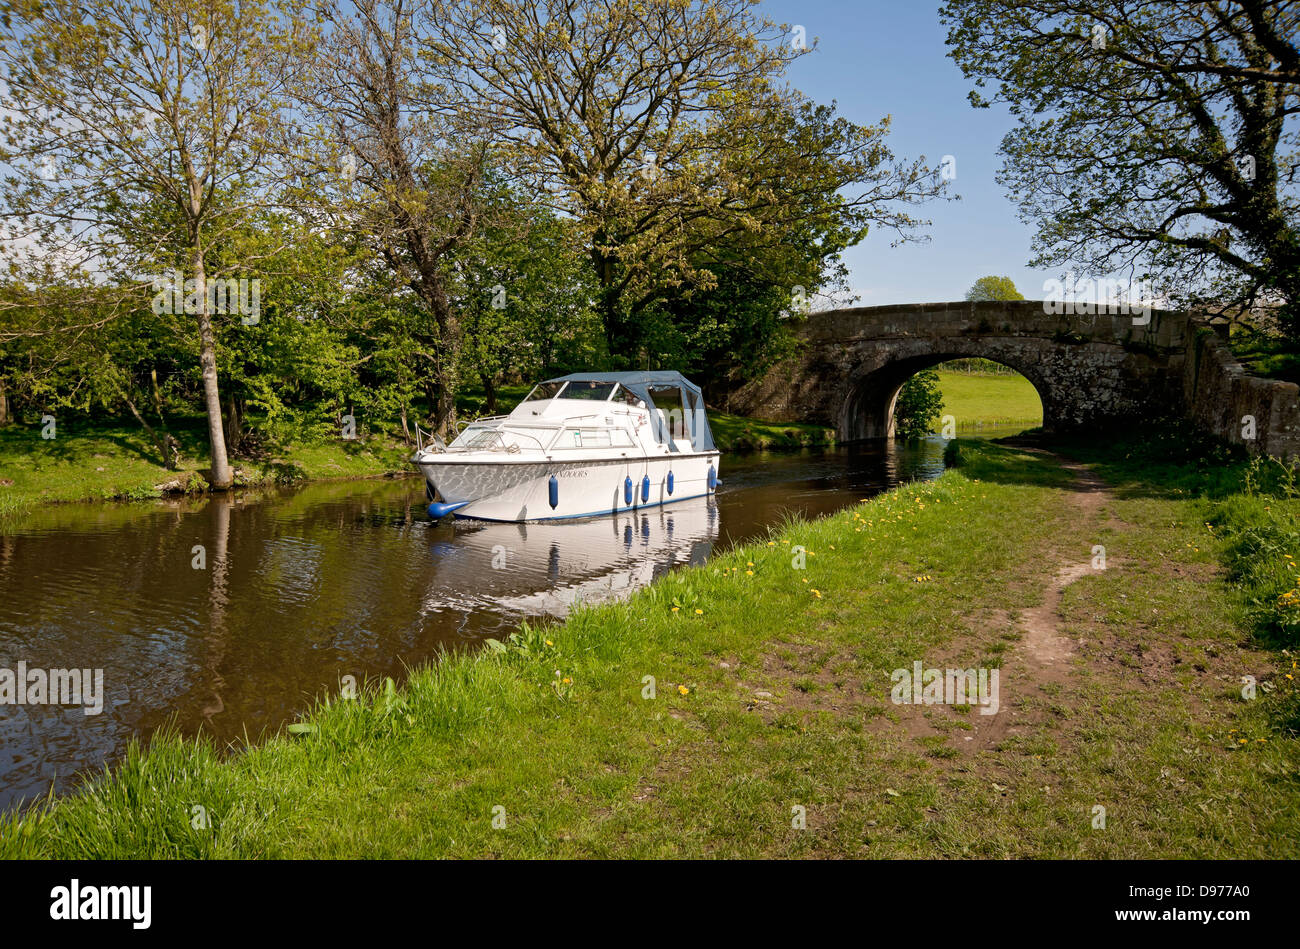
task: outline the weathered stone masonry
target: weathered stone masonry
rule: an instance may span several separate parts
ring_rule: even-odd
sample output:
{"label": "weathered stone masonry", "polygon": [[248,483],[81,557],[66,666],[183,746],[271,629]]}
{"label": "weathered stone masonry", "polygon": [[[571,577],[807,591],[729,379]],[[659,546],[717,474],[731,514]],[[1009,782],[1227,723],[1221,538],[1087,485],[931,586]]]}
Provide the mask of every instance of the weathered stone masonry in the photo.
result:
{"label": "weathered stone masonry", "polygon": [[[1184,414],[1222,438],[1280,458],[1300,456],[1300,389],[1294,384],[1249,377],[1207,323],[1181,312],[1153,310],[1149,319],[1120,314],[1048,315],[1040,301],[943,303],[843,309],[812,315],[801,328],[802,351],[731,396],[729,410],[764,419],[834,426],[841,441],[892,436],[894,403],[902,383],[918,371],[950,359],[972,357],[992,359],[1020,371],[1034,384],[1043,402],[1045,430],[1110,430],[1171,414]],[[1243,416],[1255,417],[1255,439],[1249,439]]]}

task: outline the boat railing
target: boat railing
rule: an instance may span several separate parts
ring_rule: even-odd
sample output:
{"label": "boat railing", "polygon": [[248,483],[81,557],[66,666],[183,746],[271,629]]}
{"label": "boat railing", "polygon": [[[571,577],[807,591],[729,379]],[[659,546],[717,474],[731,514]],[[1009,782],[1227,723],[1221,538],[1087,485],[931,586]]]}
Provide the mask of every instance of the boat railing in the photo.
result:
{"label": "boat railing", "polygon": [[461,420],[456,423],[457,433],[461,433],[466,428],[472,425],[490,422],[500,422],[510,417],[507,415],[497,415],[482,417],[470,420]]}
{"label": "boat railing", "polygon": [[416,422],[415,431],[417,446],[417,452],[428,452],[442,453],[448,451],[448,446],[440,437],[425,431]]}

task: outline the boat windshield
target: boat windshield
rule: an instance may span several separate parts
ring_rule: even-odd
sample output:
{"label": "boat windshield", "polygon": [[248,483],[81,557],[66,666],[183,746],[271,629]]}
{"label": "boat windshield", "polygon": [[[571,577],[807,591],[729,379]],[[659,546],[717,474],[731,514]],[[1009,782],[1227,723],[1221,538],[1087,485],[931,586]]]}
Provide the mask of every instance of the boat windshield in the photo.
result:
{"label": "boat windshield", "polygon": [[552,399],[558,396],[559,392],[564,388],[565,384],[563,381],[549,381],[537,384],[524,400],[525,402],[530,401],[538,401]]}
{"label": "boat windshield", "polygon": [[585,381],[574,381],[569,383],[567,388],[564,392],[564,398],[602,402],[608,400],[615,387],[615,383],[611,382]]}

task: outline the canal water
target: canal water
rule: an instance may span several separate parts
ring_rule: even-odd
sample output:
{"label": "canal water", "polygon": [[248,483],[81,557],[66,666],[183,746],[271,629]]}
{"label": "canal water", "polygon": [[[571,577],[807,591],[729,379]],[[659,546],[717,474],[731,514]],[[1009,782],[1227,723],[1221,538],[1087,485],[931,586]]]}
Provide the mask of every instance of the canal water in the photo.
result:
{"label": "canal water", "polygon": [[395,676],[449,648],[471,648],[485,637],[502,637],[524,617],[562,617],[573,604],[622,596],[672,569],[704,562],[717,551],[764,534],[790,513],[820,516],[908,480],[941,474],[943,439],[931,438],[916,444],[723,458],[717,495],[635,514],[556,524],[509,525],[427,520],[423,484],[418,478],[326,484],[213,498],[46,506],[0,529],[0,670],[103,669],[102,712],[88,716],[82,706],[44,704],[0,705],[0,808],[75,785],[78,776],[119,759],[132,735],[143,737],[171,719],[186,733],[206,731],[225,743],[277,728],[343,680]]}

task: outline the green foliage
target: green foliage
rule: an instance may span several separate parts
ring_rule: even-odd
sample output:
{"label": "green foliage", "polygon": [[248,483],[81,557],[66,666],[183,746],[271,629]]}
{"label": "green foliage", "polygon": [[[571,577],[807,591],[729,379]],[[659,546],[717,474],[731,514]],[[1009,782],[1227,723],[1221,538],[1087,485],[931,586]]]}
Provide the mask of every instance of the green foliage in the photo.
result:
{"label": "green foliage", "polygon": [[943,396],[940,390],[940,378],[935,370],[922,370],[906,381],[900,389],[894,408],[895,430],[896,437],[904,439],[918,438],[935,431],[943,409]]}
{"label": "green foliage", "polygon": [[[154,10],[118,0],[23,2],[0,34],[0,63],[8,64],[0,158],[12,172],[2,209],[36,223],[36,238],[51,245],[77,231],[104,271],[91,274],[53,253],[26,257],[7,247],[0,284],[0,425],[35,422],[48,411],[96,423],[131,417],[173,468],[191,470],[202,449],[186,439],[180,459],[172,427],[200,412],[218,422],[207,456],[262,462],[292,446],[335,438],[345,415],[366,435],[452,425],[466,387],[482,392],[469,406],[496,412],[499,392],[551,373],[636,366],[682,369],[718,399],[789,353],[809,301],[847,289],[843,252],[880,226],[907,240],[923,225],[906,211],[945,190],[932,168],[895,158],[887,146],[889,120],[860,126],[786,85],[785,66],[800,54],[748,0],[702,0],[686,20],[673,5],[604,11],[575,0],[556,0],[549,9],[572,19],[575,37],[535,28],[532,7],[517,0],[473,0],[451,10],[391,9],[381,0],[308,9],[297,0],[259,0],[246,8],[184,0]],[[487,24],[507,27],[513,51],[532,50],[576,96],[560,99],[583,114],[564,126],[561,144],[523,103],[555,100],[537,95],[538,73],[464,58]],[[158,308],[153,279],[163,273],[193,280],[200,264],[208,280],[235,278],[260,286],[258,315]],[[477,138],[455,122],[478,115],[483,99],[512,126],[510,135]],[[377,85],[362,81],[399,32],[410,41]],[[47,112],[79,131],[54,144],[45,133]],[[174,79],[154,82],[156,62],[174,62]],[[189,41],[196,23],[211,35],[205,48]],[[446,107],[433,114],[424,106],[435,89]],[[139,98],[138,123],[117,106]],[[187,128],[209,147],[191,156]]]}
{"label": "green foliage", "polygon": [[1261,300],[1283,304],[1282,319],[1293,341],[1300,332],[1300,184],[1293,173],[1300,133],[1292,119],[1300,105],[1295,9],[1284,3],[1224,3],[1189,0],[946,0],[940,10],[951,55],[973,85],[969,98],[976,107],[1005,104],[1019,123],[1002,141],[1004,163],[998,179],[1037,228],[1032,266],[1068,268],[1098,277],[1121,272],[1147,284],[1142,295],[1166,296],[1179,305],[1247,306]]}
{"label": "green foliage", "polygon": [[966,299],[973,302],[988,301],[1017,301],[1025,299],[1010,277],[990,275],[977,279],[966,295]]}

